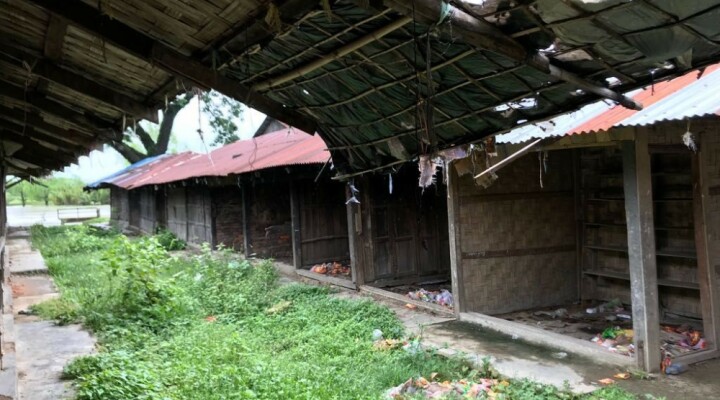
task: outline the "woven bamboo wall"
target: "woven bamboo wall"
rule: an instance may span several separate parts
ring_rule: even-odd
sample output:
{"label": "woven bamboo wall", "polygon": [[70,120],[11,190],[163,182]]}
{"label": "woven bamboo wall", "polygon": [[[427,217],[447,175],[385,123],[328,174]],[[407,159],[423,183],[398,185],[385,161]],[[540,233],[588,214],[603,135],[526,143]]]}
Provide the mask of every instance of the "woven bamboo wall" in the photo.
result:
{"label": "woven bamboo wall", "polygon": [[499,179],[487,190],[476,186],[469,175],[458,180],[459,210],[454,222],[459,228],[459,243],[458,266],[463,269],[465,304],[468,311],[496,314],[537,307],[559,305],[577,299],[576,232],[574,204],[572,154],[566,150],[548,154],[547,169],[540,186],[540,162],[536,153],[525,156],[498,172]]}
{"label": "woven bamboo wall", "polygon": [[187,217],[186,212],[187,208],[185,191],[185,187],[179,187],[175,188],[168,188],[167,207],[168,230],[170,231],[181,240],[187,241],[188,237],[187,232]]}
{"label": "woven bamboo wall", "polygon": [[156,204],[156,200],[154,188],[150,187],[143,187],[135,190],[140,191],[140,230],[149,234],[154,234],[157,226]]}
{"label": "woven bamboo wall", "polygon": [[128,195],[127,190],[112,186],[110,190],[111,194],[110,198],[111,202],[111,220],[118,228],[123,229],[127,227],[129,222],[129,210]]}
{"label": "woven bamboo wall", "polygon": [[208,243],[213,244],[212,229],[212,224],[211,205],[209,189],[205,186],[189,187],[186,192],[187,200],[187,241],[192,243],[199,244]]}

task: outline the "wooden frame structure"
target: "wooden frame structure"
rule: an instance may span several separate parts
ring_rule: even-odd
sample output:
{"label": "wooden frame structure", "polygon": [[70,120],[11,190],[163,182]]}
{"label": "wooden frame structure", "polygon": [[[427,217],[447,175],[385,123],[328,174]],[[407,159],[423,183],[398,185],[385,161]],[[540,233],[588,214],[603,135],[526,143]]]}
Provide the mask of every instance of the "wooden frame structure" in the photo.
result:
{"label": "wooden frame structure", "polygon": [[[697,312],[696,318],[702,318],[707,348],[678,356],[682,362],[692,363],[720,356],[720,320],[719,307],[720,275],[711,267],[720,261],[718,243],[713,242],[714,229],[720,221],[720,215],[711,211],[718,201],[711,182],[720,182],[715,154],[720,148],[717,137],[720,127],[716,118],[698,118],[691,123],[698,149],[695,154],[683,145],[681,137],[687,129],[687,122],[665,122],[645,127],[613,129],[595,134],[567,136],[555,141],[546,141],[541,149],[524,158],[542,157],[548,150],[550,159],[558,159],[559,150],[579,152],[585,149],[613,149],[622,168],[621,175],[608,174],[607,167],[603,167],[603,179],[622,183],[619,196],[609,187],[603,186],[608,200],[596,198],[598,193],[580,199],[581,202],[602,200],[611,211],[617,203],[625,221],[612,217],[606,221],[587,222],[590,212],[597,220],[597,211],[575,208],[575,218],[570,204],[568,230],[574,225],[577,233],[576,255],[568,254],[567,262],[575,263],[579,276],[577,296],[582,299],[587,292],[595,293],[595,280],[630,284],[617,293],[632,304],[637,367],[654,372],[661,366],[659,325],[666,312]],[[513,322],[501,320],[479,313],[477,300],[472,300],[480,288],[467,289],[483,264],[471,266],[464,257],[472,250],[468,234],[467,221],[461,220],[463,202],[467,203],[468,192],[459,188],[457,174],[451,167],[448,200],[452,258],[453,290],[456,300],[456,313],[460,318],[500,330],[517,330],[529,339],[584,354],[592,354],[611,363],[629,362],[598,348],[592,343],[566,339],[554,334],[548,340],[547,332]],[[626,254],[625,262],[626,273],[617,272],[624,262],[607,258],[603,263],[614,267],[607,271],[596,266],[598,251],[604,254]],[[655,162],[686,168],[679,172],[655,170]],[[626,246],[589,242],[599,240],[622,240],[620,234],[625,235]],[[598,228],[606,229],[601,235],[584,231],[583,225],[592,225],[593,233]],[[501,187],[509,183],[501,177],[494,185]],[[556,218],[553,236],[557,235],[561,222]],[[673,247],[684,243],[692,246],[692,250]],[[577,168],[577,161],[567,161],[567,168]],[[548,180],[553,172],[558,175],[558,168],[551,165]],[[502,290],[512,290],[513,284],[510,280]],[[675,221],[677,227],[667,227],[668,221]],[[589,260],[590,269],[584,268],[585,259]],[[575,198],[586,196],[575,190]],[[511,218],[527,218],[521,213]],[[664,192],[673,194],[667,200]],[[491,279],[492,275],[484,275],[485,280]],[[608,285],[604,291],[617,287]],[[627,224],[627,234],[621,228]],[[607,160],[608,155],[597,154]],[[677,165],[676,160],[687,160]]]}

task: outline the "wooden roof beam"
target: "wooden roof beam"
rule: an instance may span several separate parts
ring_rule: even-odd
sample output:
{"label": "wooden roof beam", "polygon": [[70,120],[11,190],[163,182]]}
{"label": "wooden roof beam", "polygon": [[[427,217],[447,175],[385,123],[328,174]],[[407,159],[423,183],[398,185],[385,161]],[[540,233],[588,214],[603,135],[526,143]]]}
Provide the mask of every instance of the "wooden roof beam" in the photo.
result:
{"label": "wooden roof beam", "polygon": [[462,36],[466,43],[475,47],[491,51],[528,66],[555,78],[570,83],[581,89],[601,97],[615,101],[627,108],[638,110],[642,109],[642,105],[630,98],[607,88],[588,81],[561,68],[550,63],[549,59],[540,53],[528,53],[522,45],[489,22],[477,18],[467,12],[444,1],[430,0],[384,0],[384,4],[404,15],[414,17],[420,22],[431,25],[448,18],[451,22],[453,33]]}
{"label": "wooden roof beam", "polygon": [[63,47],[67,30],[68,24],[66,20],[52,14],[46,34],[44,45],[43,53],[46,58],[56,61],[58,61],[62,58],[63,52]]}
{"label": "wooden roof beam", "polygon": [[[124,94],[120,93],[84,76],[61,67],[51,60],[42,60],[18,50],[4,48],[0,56],[0,60],[10,64],[16,65],[18,59],[23,60],[27,65],[32,66],[32,73],[48,81],[55,83],[104,103],[135,117],[143,118],[156,123],[158,122],[157,112],[154,108],[144,104]],[[22,64],[17,66],[22,68]]]}
{"label": "wooden roof beam", "polygon": [[29,105],[49,114],[59,118],[64,119],[86,130],[96,136],[106,137],[110,139],[116,139],[121,137],[120,128],[114,126],[108,122],[99,119],[99,118],[83,114],[52,100],[47,99],[42,93],[36,92],[26,92],[21,88],[0,80],[0,96],[6,97],[21,103]]}
{"label": "wooden roof beam", "polygon": [[174,75],[194,82],[199,86],[216,90],[264,113],[307,132],[314,133],[318,124],[312,119],[296,111],[287,108],[282,104],[254,91],[232,79],[226,77],[198,61],[188,57],[115,19],[101,13],[94,7],[90,6],[79,0],[66,0],[61,2],[54,0],[28,0],[31,2],[55,14],[65,18],[75,25],[139,58],[143,59]]}
{"label": "wooden roof beam", "polygon": [[[15,158],[27,161],[38,166],[44,166],[60,164],[65,164],[73,162],[78,158],[78,155],[72,153],[60,152],[47,147],[41,143],[30,138],[21,136],[7,131],[0,131],[3,136],[4,140],[17,143],[23,147],[12,155]],[[32,154],[32,158],[28,157]]]}
{"label": "wooden roof beam", "polygon": [[73,153],[79,153],[85,150],[87,148],[76,143],[69,143],[68,141],[59,139],[58,138],[37,130],[31,127],[27,127],[23,130],[22,126],[9,121],[0,119],[0,130],[29,138],[38,141],[43,142],[56,147],[65,149]]}
{"label": "wooden roof beam", "polygon": [[47,122],[38,115],[20,110],[10,108],[0,105],[0,119],[4,118],[5,120],[14,121],[16,125],[36,128],[38,130],[43,131],[52,136],[65,141],[69,144],[80,145],[86,147],[92,147],[95,139],[82,134],[75,130],[67,130]]}

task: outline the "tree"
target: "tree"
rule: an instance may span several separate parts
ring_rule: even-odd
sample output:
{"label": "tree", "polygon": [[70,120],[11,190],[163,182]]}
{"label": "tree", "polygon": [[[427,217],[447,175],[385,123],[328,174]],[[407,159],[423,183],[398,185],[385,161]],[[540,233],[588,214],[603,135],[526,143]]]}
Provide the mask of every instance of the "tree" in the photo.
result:
{"label": "tree", "polygon": [[[175,119],[177,115],[192,99],[195,95],[195,91],[187,91],[169,103],[164,111],[162,120],[159,127],[157,136],[153,135],[140,124],[135,124],[127,128],[123,134],[123,139],[111,142],[110,145],[131,163],[137,162],[149,157],[166,153],[170,140]],[[144,152],[132,144],[134,138],[139,139],[144,148]]]}
{"label": "tree", "polygon": [[203,108],[203,112],[209,116],[209,123],[216,135],[215,139],[213,145],[225,145],[239,140],[238,132],[239,128],[235,121],[242,118],[243,104],[218,92],[212,90],[202,94]]}
{"label": "tree", "polygon": [[[140,123],[126,128],[122,139],[110,143],[112,147],[132,164],[146,158],[166,153],[171,140],[174,121],[179,112],[199,93],[198,89],[193,89],[182,94],[168,104],[163,114],[163,118],[157,130],[151,127],[145,128]],[[242,103],[223,95],[218,92],[213,90],[199,94],[199,98],[202,103],[202,112],[208,116],[210,125],[216,136],[213,145],[223,145],[239,140],[238,132],[239,128],[235,121],[241,118],[243,109]]]}

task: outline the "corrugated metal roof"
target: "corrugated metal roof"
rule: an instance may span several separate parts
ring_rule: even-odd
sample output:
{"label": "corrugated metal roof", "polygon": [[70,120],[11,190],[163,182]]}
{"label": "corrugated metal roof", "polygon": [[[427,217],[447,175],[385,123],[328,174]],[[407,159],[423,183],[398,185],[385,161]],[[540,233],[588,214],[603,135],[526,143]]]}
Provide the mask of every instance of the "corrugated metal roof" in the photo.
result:
{"label": "corrugated metal roof", "polygon": [[164,154],[156,156],[149,157],[137,162],[130,165],[112,174],[93,182],[86,185],[86,188],[93,189],[100,188],[109,183],[114,179],[127,172],[143,166],[151,162],[161,158],[169,156],[168,154]]}
{"label": "corrugated metal roof", "polygon": [[139,162],[109,177],[93,184],[113,185],[126,189],[131,189],[148,185],[161,184],[203,177],[219,177],[256,171],[269,168],[303,164],[321,164],[326,162],[330,157],[322,138],[294,129],[284,129],[251,139],[236,142],[217,149],[208,154],[202,154],[187,152],[174,155],[159,156],[147,162]]}
{"label": "corrugated metal roof", "polygon": [[621,106],[609,105],[604,102],[598,102],[584,107],[578,111],[544,122],[523,127],[497,137],[497,143],[522,143],[533,139],[603,131],[614,127],[647,125],[666,120],[680,120],[691,117],[698,117],[717,114],[720,109],[720,75],[720,63],[707,68],[704,74],[698,80],[698,72],[694,71],[672,80],[658,83],[650,87],[626,94],[644,105],[644,109],[640,111],[631,110]]}

